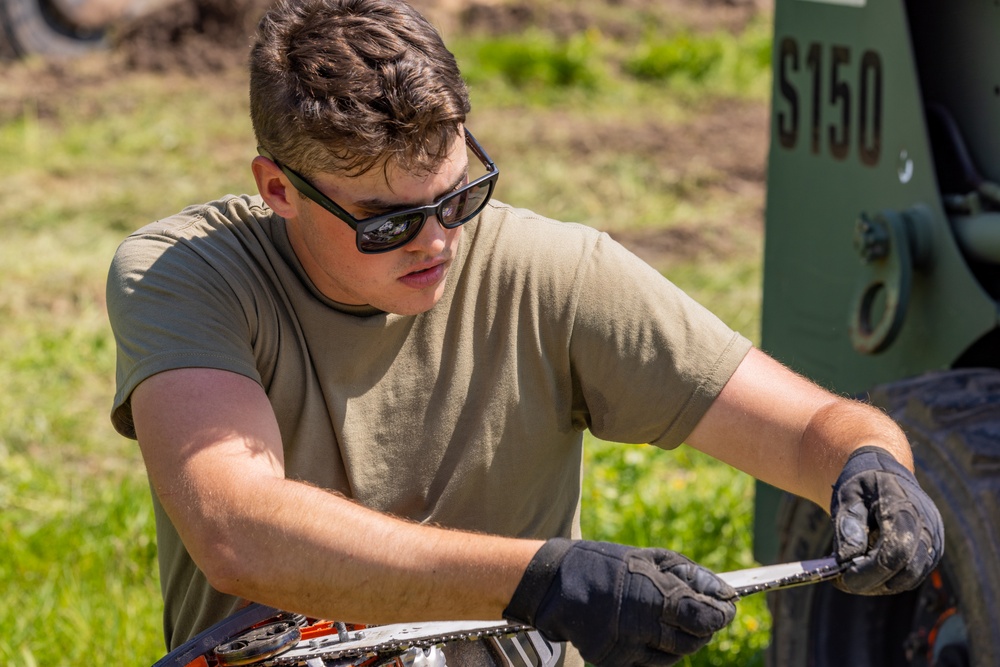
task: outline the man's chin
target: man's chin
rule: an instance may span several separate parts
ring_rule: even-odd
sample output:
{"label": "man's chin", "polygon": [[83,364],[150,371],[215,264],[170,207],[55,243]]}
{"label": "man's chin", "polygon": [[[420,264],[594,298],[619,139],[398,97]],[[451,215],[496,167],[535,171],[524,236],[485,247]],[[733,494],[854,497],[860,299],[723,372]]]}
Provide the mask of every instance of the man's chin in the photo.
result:
{"label": "man's chin", "polygon": [[444,293],[444,281],[442,283],[426,293],[411,294],[408,298],[401,298],[383,306],[377,306],[383,311],[402,316],[415,316],[429,311],[434,308],[441,299]]}

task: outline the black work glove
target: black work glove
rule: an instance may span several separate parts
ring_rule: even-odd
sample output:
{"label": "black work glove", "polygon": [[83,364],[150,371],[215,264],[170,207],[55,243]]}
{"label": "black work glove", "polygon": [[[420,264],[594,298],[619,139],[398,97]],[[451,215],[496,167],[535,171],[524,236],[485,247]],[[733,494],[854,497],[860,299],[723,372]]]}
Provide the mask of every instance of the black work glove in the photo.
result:
{"label": "black work glove", "polygon": [[736,592],[711,572],[677,553],[662,549],[628,547],[617,544],[556,538],[546,542],[531,561],[503,615],[507,619],[532,625],[552,641],[571,641],[587,662],[600,667],[673,665],[683,656],[693,653],[707,644],[714,633],[734,619]]}
{"label": "black work glove", "polygon": [[944,530],[941,517],[933,502],[920,487],[914,475],[883,449],[869,446],[858,449],[851,455],[833,488],[831,511],[834,522],[834,550],[839,562],[854,561],[835,585],[846,592],[867,595],[893,594],[915,588],[938,565],[944,549]]}

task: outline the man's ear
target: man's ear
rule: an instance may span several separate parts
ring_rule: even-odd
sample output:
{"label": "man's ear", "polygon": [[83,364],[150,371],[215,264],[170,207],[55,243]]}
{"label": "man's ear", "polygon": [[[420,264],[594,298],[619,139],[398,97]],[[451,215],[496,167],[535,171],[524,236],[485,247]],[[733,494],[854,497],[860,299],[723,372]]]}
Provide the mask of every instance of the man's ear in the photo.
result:
{"label": "man's ear", "polygon": [[253,159],[251,166],[258,190],[266,204],[276,213],[283,218],[295,218],[299,211],[292,200],[296,196],[295,191],[281,170],[275,162],[262,156],[258,156]]}

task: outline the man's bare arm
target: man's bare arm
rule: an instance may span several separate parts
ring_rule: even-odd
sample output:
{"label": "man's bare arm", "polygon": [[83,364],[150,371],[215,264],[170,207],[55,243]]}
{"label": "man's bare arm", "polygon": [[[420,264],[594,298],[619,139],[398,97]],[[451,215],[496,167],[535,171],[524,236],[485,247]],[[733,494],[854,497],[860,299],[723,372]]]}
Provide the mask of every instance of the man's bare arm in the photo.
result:
{"label": "man's bare arm", "polygon": [[186,369],[163,372],[146,380],[132,394],[132,408],[138,439],[153,487],[196,563],[216,590],[314,617],[369,623],[441,619],[499,619],[527,565],[542,543],[439,529],[396,519],[360,506],[340,496],[284,477],[281,437],[269,401],[260,386],[244,376],[212,369]]}
{"label": "man's bare arm", "polygon": [[912,455],[906,437],[893,421],[876,409],[856,401],[836,396],[791,371],[759,350],[752,349],[688,439],[689,445],[773,485],[811,500],[829,511],[832,487],[851,453],[862,446],[873,445],[886,449],[907,468],[913,469]]}

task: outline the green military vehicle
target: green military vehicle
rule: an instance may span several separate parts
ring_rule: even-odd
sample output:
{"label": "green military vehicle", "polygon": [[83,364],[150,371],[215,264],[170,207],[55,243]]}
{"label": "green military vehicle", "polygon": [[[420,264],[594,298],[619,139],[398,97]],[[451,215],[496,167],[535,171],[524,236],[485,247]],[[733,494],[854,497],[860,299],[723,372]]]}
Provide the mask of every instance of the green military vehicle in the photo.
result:
{"label": "green military vehicle", "polygon": [[[888,597],[851,597],[826,584],[771,594],[774,632],[769,661],[780,666],[1000,666],[1000,358],[1000,57],[1000,2],[902,0],[777,0],[775,8],[773,89],[765,241],[762,346],[787,365],[839,393],[862,397],[885,409],[904,428],[913,446],[918,478],[940,508],[946,527],[946,552],[941,566],[917,592]],[[756,510],[755,556],[763,562],[799,560],[828,554],[831,546],[831,522],[820,508],[760,485]]]}

